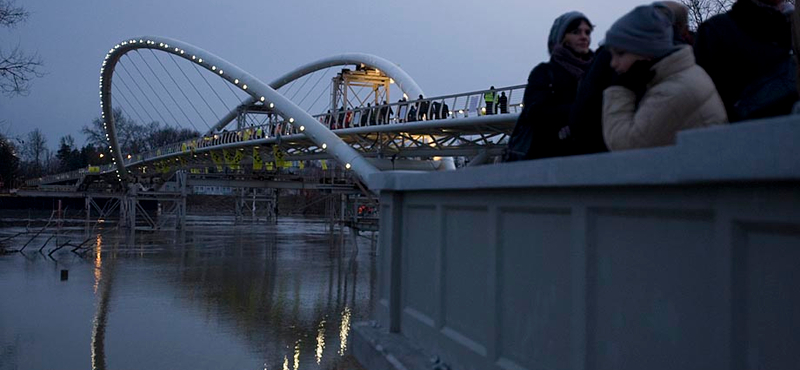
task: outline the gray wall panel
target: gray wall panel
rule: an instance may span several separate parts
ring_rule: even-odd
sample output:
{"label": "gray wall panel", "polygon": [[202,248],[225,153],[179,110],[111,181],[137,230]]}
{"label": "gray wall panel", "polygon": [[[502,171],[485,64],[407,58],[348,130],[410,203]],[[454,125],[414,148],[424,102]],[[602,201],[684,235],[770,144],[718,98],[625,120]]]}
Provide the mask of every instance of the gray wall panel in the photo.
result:
{"label": "gray wall panel", "polygon": [[[639,210],[605,210],[592,212],[592,233],[588,238],[595,247],[595,280],[590,288],[595,294],[593,305],[594,316],[589,325],[594,338],[590,341],[589,352],[598,369],[706,369],[714,367],[708,361],[708,345],[713,342],[713,328],[708,325],[716,312],[727,307],[721,302],[707,302],[706,298],[713,293],[713,272],[706,267],[713,263],[714,222],[710,214],[693,211]],[[702,306],[697,303],[706,301]]]}
{"label": "gray wall panel", "polygon": [[[444,242],[444,310],[444,327],[460,334],[461,336],[450,335],[481,355],[485,355],[489,332],[488,326],[493,321],[487,316],[490,290],[488,282],[489,264],[492,263],[489,250],[492,246],[486,231],[492,221],[488,218],[488,208],[444,208],[445,221]],[[464,341],[465,337],[473,342]]]}
{"label": "gray wall panel", "polygon": [[437,297],[432,288],[435,279],[434,272],[437,246],[435,244],[436,240],[430,236],[435,235],[439,227],[436,217],[436,208],[431,206],[408,206],[405,211],[403,247],[403,274],[404,310],[410,309],[419,313],[414,317],[418,319],[424,316],[423,321],[432,326],[436,310]]}
{"label": "gray wall panel", "polygon": [[800,274],[797,269],[800,264],[800,225],[762,225],[741,225],[739,236],[740,248],[735,256],[737,260],[735,271],[737,296],[742,298],[735,307],[741,308],[735,318],[738,343],[735,364],[739,369],[786,369],[800,366],[800,301]]}
{"label": "gray wall panel", "polygon": [[571,255],[570,249],[565,247],[570,243],[571,216],[568,209],[510,209],[501,211],[500,220],[500,323],[500,356],[520,366],[530,369],[539,367],[550,368],[567,368],[571,365],[570,354],[571,334],[569,330],[571,313]]}

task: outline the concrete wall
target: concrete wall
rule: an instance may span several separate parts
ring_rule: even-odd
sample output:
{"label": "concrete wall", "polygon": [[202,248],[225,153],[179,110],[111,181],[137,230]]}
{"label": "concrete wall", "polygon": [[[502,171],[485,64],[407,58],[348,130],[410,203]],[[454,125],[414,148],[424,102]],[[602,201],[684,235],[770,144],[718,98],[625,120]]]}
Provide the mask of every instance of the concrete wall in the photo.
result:
{"label": "concrete wall", "polygon": [[396,332],[427,355],[437,355],[453,369],[796,369],[800,361],[800,119],[791,117],[681,133],[678,144],[673,147],[470,168],[448,173],[413,174],[395,173],[372,176],[370,185],[381,191],[381,227],[379,256],[379,297],[374,317],[383,328]]}

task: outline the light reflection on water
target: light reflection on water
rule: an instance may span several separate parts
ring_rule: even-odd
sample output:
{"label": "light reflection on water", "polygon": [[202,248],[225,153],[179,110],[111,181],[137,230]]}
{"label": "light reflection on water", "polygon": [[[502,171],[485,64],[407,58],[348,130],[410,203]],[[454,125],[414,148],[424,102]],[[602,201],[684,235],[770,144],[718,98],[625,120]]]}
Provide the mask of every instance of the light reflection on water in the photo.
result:
{"label": "light reflection on water", "polygon": [[323,318],[319,325],[318,331],[316,339],[317,344],[315,354],[316,364],[320,364],[322,357],[325,345],[325,328],[324,326],[326,322]]}
{"label": "light reflection on water", "polygon": [[102,234],[97,234],[96,238],[95,257],[94,275],[95,277],[94,292],[97,293],[98,285],[99,287],[101,277],[102,261]]}
{"label": "light reflection on water", "polygon": [[[54,254],[56,262],[36,254],[0,256],[0,346],[0,370],[11,369],[139,368],[158,369],[186,368],[201,369],[235,368],[240,369],[316,368],[323,369],[356,368],[345,354],[351,321],[367,319],[374,291],[374,258],[369,240],[348,236],[330,236],[323,222],[287,218],[276,225],[220,225],[211,219],[195,219],[197,226],[186,231],[139,232],[129,235],[111,230],[98,230],[91,253],[82,258],[64,249]],[[75,228],[72,236],[58,236],[56,243],[87,238],[81,229]],[[69,281],[60,282],[58,276],[61,269],[69,269]],[[19,231],[0,225],[0,237]],[[340,333],[324,330],[326,325],[339,325]],[[326,343],[340,350],[328,353]]]}
{"label": "light reflection on water", "polygon": [[351,312],[349,307],[345,306],[345,307],[342,313],[342,316],[340,332],[340,346],[339,355],[343,357],[346,352],[347,346],[347,340],[349,336],[350,330],[350,324]]}

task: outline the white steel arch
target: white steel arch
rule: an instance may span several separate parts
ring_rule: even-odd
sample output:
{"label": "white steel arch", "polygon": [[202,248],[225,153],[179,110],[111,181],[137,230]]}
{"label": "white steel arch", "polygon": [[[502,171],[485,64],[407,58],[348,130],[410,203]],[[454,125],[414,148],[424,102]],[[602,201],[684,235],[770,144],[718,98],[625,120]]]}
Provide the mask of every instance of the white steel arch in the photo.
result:
{"label": "white steel arch", "polygon": [[[277,78],[268,85],[276,90],[295,80],[315,72],[329,67],[351,65],[363,65],[367,67],[378,69],[392,79],[401,91],[412,100],[421,95],[425,95],[423,91],[413,78],[396,64],[386,59],[375,55],[363,53],[344,53],[315,61],[299,67]],[[207,133],[212,133],[220,130],[233,120],[238,113],[236,108],[234,108],[214,125]],[[251,98],[242,104],[246,105],[254,104],[257,100]]]}
{"label": "white steel arch", "polygon": [[101,115],[109,146],[116,169],[116,176],[120,182],[128,178],[122,153],[119,148],[112,110],[111,101],[113,71],[121,56],[130,51],[138,49],[151,49],[169,53],[190,61],[222,78],[248,94],[254,99],[268,104],[317,145],[327,151],[339,162],[344,164],[346,168],[354,170],[359,177],[366,182],[371,174],[379,171],[361,155],[309,114],[271,87],[229,62],[203,49],[181,41],[165,37],[155,36],[145,36],[123,41],[108,52],[102,64],[100,80]]}

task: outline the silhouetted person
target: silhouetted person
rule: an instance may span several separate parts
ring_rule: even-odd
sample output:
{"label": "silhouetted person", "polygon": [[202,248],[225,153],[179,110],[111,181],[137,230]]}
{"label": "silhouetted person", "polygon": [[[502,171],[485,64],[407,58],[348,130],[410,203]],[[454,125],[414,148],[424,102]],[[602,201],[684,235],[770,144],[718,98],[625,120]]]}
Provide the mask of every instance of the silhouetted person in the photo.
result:
{"label": "silhouetted person", "polygon": [[332,112],[331,114],[331,110],[328,110],[326,114],[325,120],[325,124],[327,125],[330,130],[334,129],[334,118]]}
{"label": "silhouetted person", "polygon": [[419,97],[417,115],[416,113],[417,120],[423,120],[427,119],[428,115],[429,105],[429,101],[424,99],[422,95],[420,93]]}
{"label": "silhouetted person", "polygon": [[337,118],[336,125],[335,125],[337,129],[340,128],[344,127],[345,117],[344,107],[343,106],[339,108]]}
{"label": "silhouetted person", "polygon": [[500,96],[498,98],[498,109],[501,114],[509,113],[508,112],[508,99],[504,92],[501,92]]}
{"label": "silhouetted person", "polygon": [[431,103],[431,115],[430,119],[435,120],[440,118],[441,108],[441,103],[437,101]]}
{"label": "silhouetted person", "polygon": [[380,113],[378,119],[378,124],[386,124],[390,122],[391,117],[392,117],[394,112],[393,111],[388,105],[387,101],[385,100],[384,100],[381,108],[380,109]]}
{"label": "silhouetted person", "polygon": [[789,17],[781,11],[788,8],[784,0],[738,0],[728,12],[714,16],[699,26],[696,38],[695,53],[698,63],[712,78],[723,100],[731,122],[788,114],[798,97],[796,88],[788,88],[795,85],[797,80],[797,64],[791,54],[792,35]]}
{"label": "silhouetted person", "polygon": [[369,110],[369,114],[368,123],[370,125],[376,125],[379,113],[379,109],[377,106],[377,102],[375,106]]}
{"label": "silhouetted person", "polygon": [[368,102],[366,108],[362,108],[361,110],[360,123],[361,126],[365,126],[368,124],[371,111],[371,106]]}
{"label": "silhouetted person", "polygon": [[405,97],[398,100],[399,106],[398,104],[397,120],[401,123],[406,121],[407,116],[408,104],[404,103],[408,101]]}

